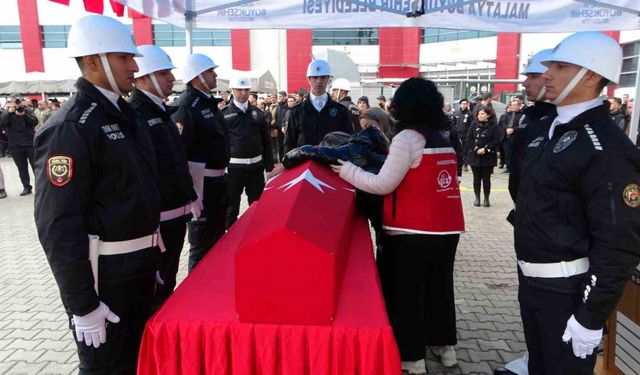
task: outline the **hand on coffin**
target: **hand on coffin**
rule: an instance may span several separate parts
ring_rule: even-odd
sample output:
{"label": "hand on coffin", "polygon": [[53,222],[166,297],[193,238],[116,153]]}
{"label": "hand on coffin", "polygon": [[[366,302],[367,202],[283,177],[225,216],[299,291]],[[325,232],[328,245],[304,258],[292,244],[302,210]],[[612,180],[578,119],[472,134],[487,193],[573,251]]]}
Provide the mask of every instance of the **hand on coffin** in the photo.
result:
{"label": "hand on coffin", "polygon": [[331,165],[331,169],[337,174],[339,175],[342,168],[342,167],[346,162],[343,160],[338,159],[338,165]]}
{"label": "hand on coffin", "polygon": [[284,171],[285,169],[282,163],[279,163],[274,166],[274,167],[267,175],[267,179],[270,179],[278,175]]}

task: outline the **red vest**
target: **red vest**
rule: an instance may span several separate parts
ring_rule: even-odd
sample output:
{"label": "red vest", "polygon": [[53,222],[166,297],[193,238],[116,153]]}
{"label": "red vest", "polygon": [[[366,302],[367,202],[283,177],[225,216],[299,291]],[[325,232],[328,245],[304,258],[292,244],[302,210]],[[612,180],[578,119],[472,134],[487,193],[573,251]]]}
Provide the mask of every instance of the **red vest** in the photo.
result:
{"label": "red vest", "polygon": [[410,169],[400,184],[394,192],[385,196],[383,211],[383,229],[388,230],[398,230],[420,234],[454,234],[464,232],[464,219],[459,187],[457,180],[457,159],[454,149],[450,147],[440,147],[438,148],[425,148],[421,162],[417,168]]}

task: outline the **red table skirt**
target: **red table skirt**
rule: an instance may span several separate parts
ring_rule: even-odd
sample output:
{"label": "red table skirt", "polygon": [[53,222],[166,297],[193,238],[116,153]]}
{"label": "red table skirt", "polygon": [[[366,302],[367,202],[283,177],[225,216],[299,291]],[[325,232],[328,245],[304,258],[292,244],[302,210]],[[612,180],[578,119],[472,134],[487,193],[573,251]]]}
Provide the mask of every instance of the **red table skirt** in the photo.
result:
{"label": "red table skirt", "polygon": [[386,314],[373,259],[369,230],[365,219],[358,218],[333,325],[256,324],[239,322],[235,309],[234,286],[234,251],[252,213],[251,207],[234,226],[240,226],[230,231],[203,260],[155,315],[147,323],[141,346],[138,369],[139,374],[165,374],[306,375],[326,374],[341,375],[357,374],[368,375],[401,375],[401,369],[399,353]]}

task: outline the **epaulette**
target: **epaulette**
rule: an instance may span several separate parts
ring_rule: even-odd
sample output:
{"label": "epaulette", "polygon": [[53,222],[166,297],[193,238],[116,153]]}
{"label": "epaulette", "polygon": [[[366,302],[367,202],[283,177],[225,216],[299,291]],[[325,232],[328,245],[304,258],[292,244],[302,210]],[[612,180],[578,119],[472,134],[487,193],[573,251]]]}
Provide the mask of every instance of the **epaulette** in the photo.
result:
{"label": "epaulette", "polygon": [[90,106],[85,110],[82,113],[79,119],[78,118],[78,123],[83,124],[84,124],[93,111],[97,106],[97,103],[95,102],[91,102]]}
{"label": "epaulette", "polygon": [[194,108],[196,107],[200,100],[200,97],[196,97],[194,101],[192,102],[191,107]]}

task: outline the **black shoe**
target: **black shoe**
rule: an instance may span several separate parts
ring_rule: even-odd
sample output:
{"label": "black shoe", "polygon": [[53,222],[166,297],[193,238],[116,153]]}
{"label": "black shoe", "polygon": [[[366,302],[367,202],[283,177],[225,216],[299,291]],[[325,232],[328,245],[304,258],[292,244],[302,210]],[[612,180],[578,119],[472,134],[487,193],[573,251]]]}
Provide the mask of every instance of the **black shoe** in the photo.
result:
{"label": "black shoe", "polygon": [[25,187],[21,193],[20,192],[20,196],[24,196],[28,195],[32,193],[32,187]]}
{"label": "black shoe", "polygon": [[468,170],[468,166],[466,165],[463,166],[463,171],[466,172],[470,171]]}
{"label": "black shoe", "polygon": [[6,198],[7,196],[7,194],[5,190],[3,189],[1,189],[0,192],[0,199]]}
{"label": "black shoe", "polygon": [[474,202],[474,206],[476,207],[480,207],[480,200],[481,199],[477,198],[476,199]]}
{"label": "black shoe", "polygon": [[517,375],[517,374],[511,371],[504,368],[496,368],[494,371],[494,375]]}
{"label": "black shoe", "polygon": [[483,207],[490,207],[490,205],[489,198],[485,198],[483,203]]}

